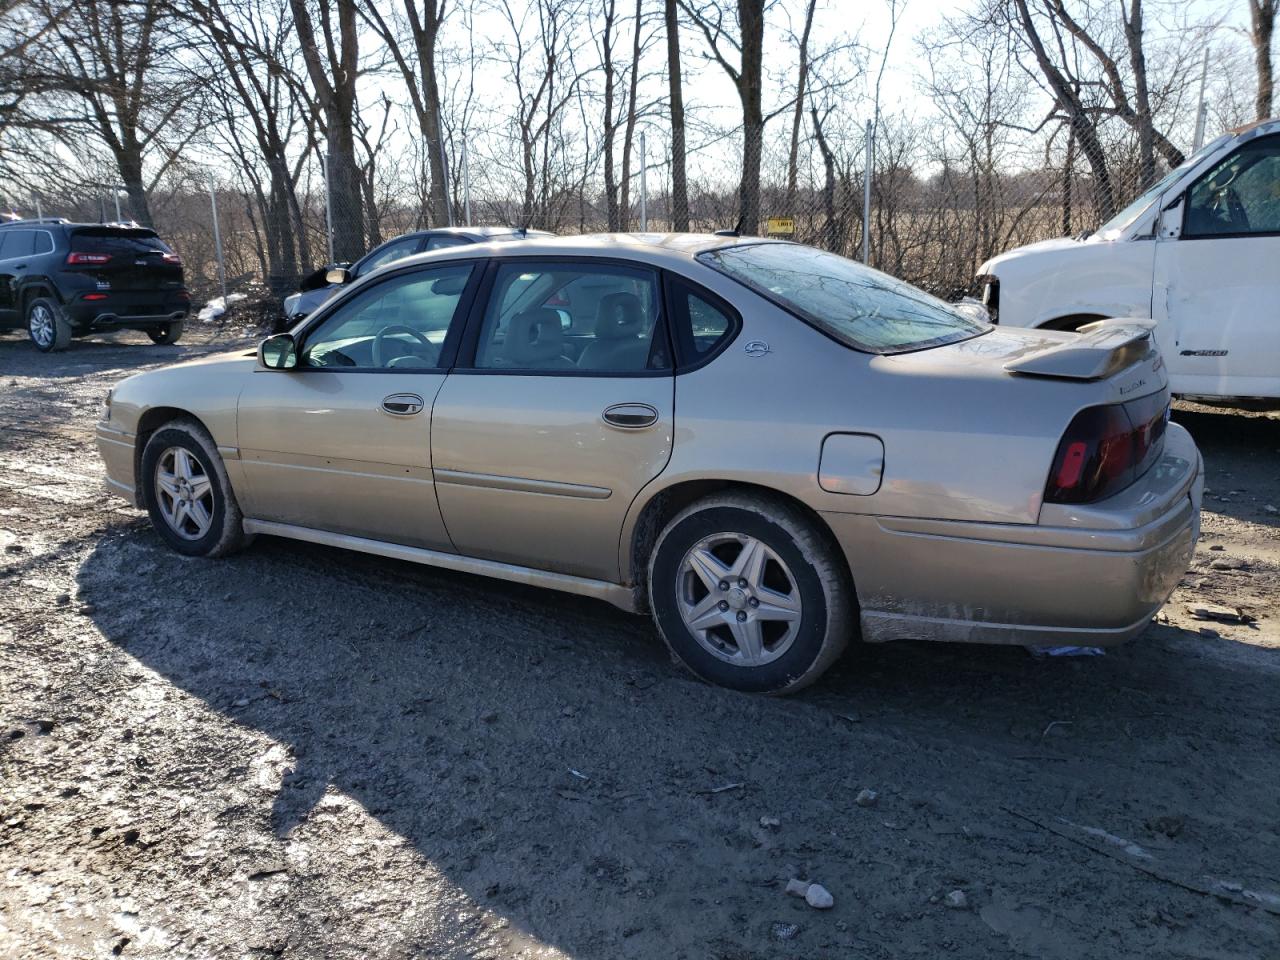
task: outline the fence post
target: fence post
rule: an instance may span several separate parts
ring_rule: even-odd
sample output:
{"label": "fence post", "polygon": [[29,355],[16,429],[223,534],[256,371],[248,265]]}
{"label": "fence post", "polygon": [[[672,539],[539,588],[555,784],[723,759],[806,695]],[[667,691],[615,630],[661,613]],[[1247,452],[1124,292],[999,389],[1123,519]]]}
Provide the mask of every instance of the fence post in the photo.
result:
{"label": "fence post", "polygon": [[863,214],[862,261],[865,265],[870,263],[870,233],[871,181],[873,169],[873,122],[869,119],[866,124],[865,164],[864,181]]}
{"label": "fence post", "polygon": [[227,299],[227,289],[224,256],[218,215],[215,184],[211,175],[209,182],[209,188],[212,212],[212,221],[219,280],[223,301],[223,317],[229,316],[230,306]]}
{"label": "fence post", "polygon": [[469,161],[467,143],[464,135],[461,147],[461,159],[463,171],[464,211],[465,225],[469,227],[472,223],[470,192]]}
{"label": "fence post", "polygon": [[1198,152],[1203,145],[1207,115],[1207,107],[1205,96],[1209,50],[1206,45],[1202,63],[1202,70],[1199,87],[1199,98],[1193,148],[1193,153]]}
{"label": "fence post", "polygon": [[328,263],[334,263],[334,234],[332,222],[332,206],[330,184],[330,164],[328,156],[321,156],[321,160],[325,195],[325,219],[327,242]]}
{"label": "fence post", "polygon": [[449,227],[455,226],[449,187],[448,162],[443,136],[439,142],[439,149],[441,157],[442,171],[442,192],[444,199],[448,223]]}
{"label": "fence post", "polygon": [[639,134],[640,169],[640,226],[641,232],[648,232],[647,205],[647,157],[645,132],[641,130]]}

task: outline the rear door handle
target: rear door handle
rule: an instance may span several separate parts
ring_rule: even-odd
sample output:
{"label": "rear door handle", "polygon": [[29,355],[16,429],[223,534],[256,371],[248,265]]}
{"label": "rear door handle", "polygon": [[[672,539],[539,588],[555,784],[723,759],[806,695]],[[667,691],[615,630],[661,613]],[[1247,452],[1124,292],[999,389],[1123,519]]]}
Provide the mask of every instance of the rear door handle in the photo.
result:
{"label": "rear door handle", "polygon": [[423,398],[415,394],[405,393],[390,395],[383,399],[381,407],[384,412],[397,416],[410,416],[420,413],[424,407]]}
{"label": "rear door handle", "polygon": [[612,405],[604,410],[602,416],[605,422],[618,427],[633,429],[638,429],[651,426],[659,420],[659,413],[656,408],[644,403],[621,403]]}

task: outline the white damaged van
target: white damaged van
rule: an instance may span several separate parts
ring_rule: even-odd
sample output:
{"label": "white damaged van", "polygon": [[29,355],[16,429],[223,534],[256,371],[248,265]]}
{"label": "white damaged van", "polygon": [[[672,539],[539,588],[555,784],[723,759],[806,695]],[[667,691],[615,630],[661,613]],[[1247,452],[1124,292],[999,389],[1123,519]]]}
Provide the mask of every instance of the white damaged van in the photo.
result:
{"label": "white damaged van", "polygon": [[1176,394],[1221,397],[1280,398],[1280,120],[1273,119],[1231,132],[1210,143],[1087,237],[1055,239],[1018,248],[991,259],[980,267],[974,290],[995,322],[1011,326],[1073,330],[1103,318],[1134,317],[1153,320],[1157,343],[1167,362],[1171,390]]}

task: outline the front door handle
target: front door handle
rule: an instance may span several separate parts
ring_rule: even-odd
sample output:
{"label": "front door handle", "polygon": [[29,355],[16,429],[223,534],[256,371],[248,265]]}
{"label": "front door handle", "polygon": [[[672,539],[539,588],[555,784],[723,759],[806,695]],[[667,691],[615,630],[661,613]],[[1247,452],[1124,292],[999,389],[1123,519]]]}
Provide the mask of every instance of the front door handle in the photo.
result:
{"label": "front door handle", "polygon": [[405,393],[390,395],[383,399],[381,409],[386,413],[397,416],[410,416],[420,413],[424,407],[423,398],[415,394]]}
{"label": "front door handle", "polygon": [[656,423],[660,417],[657,409],[647,404],[641,403],[621,403],[610,406],[603,411],[602,416],[605,422],[618,427],[633,429],[645,428]]}

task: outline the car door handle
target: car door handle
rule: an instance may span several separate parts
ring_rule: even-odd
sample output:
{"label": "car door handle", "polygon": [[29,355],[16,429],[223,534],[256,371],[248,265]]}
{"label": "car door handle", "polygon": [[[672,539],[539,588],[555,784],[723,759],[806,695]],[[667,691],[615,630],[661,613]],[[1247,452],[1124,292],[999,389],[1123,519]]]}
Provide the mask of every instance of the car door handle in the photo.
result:
{"label": "car door handle", "polygon": [[383,399],[381,407],[384,412],[397,416],[410,416],[420,413],[424,407],[423,398],[415,394],[404,393],[390,395]]}
{"label": "car door handle", "polygon": [[609,406],[603,411],[602,416],[605,422],[618,427],[633,429],[637,429],[651,426],[659,420],[659,413],[656,408],[644,403],[622,403]]}

